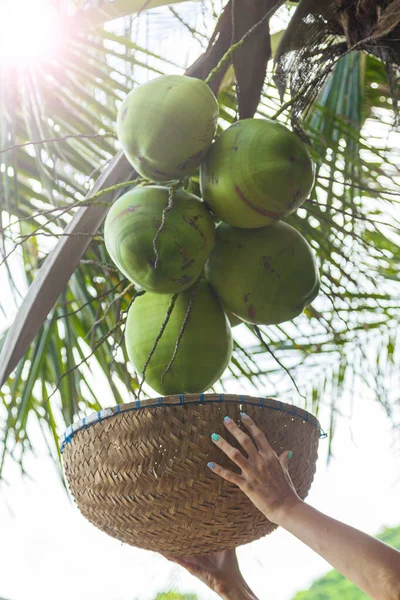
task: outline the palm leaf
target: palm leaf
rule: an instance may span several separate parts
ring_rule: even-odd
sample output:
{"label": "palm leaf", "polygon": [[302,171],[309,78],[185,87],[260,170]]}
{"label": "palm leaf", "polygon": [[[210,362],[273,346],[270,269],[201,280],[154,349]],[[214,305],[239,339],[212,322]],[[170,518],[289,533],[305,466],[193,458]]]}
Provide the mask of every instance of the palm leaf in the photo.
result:
{"label": "palm leaf", "polygon": [[[9,331],[1,352],[0,382],[4,382],[15,367],[27,348],[38,332],[60,294],[64,289],[69,279],[97,231],[107,212],[107,206],[89,206],[80,209],[65,230],[66,236],[62,238],[55,249],[43,265],[31,286],[22,306],[19,312],[19,317]],[[107,169],[99,179],[91,191],[90,197],[105,188],[109,188],[123,180],[128,180],[133,170],[122,154],[118,154]],[[112,191],[102,196],[103,202],[111,202],[116,198]]]}
{"label": "palm leaf", "polygon": [[[24,235],[18,248],[30,288],[2,346],[0,375],[6,380],[1,397],[7,415],[3,435],[3,460],[21,451],[21,470],[24,450],[29,449],[29,424],[32,416],[41,423],[50,454],[58,460],[57,434],[75,418],[113,403],[122,403],[135,396],[139,383],[121,343],[124,325],[120,319],[136,293],[110,265],[101,236],[101,224],[110,204],[124,188],[124,182],[133,177],[129,165],[115,151],[115,116],[119,101],[137,79],[166,72],[183,72],[184,65],[162,52],[163,41],[152,38],[148,48],[139,43],[132,28],[125,35],[99,27],[99,11],[94,10],[89,32],[76,28],[64,59],[54,60],[50,79],[43,67],[28,90],[30,113],[10,95],[2,98],[1,140],[3,149],[35,141],[35,145],[15,148],[1,153],[2,254],[9,252],[18,235]],[[390,96],[383,64],[374,57],[350,54],[337,64],[304,123],[317,167],[317,182],[309,201],[289,221],[303,233],[315,250],[321,272],[322,294],[296,321],[262,329],[265,344],[261,343],[251,328],[241,325],[237,330],[231,366],[216,389],[235,384],[256,394],[276,394],[324,416],[332,434],[347,406],[343,405],[344,390],[360,390],[360,380],[376,392],[376,399],[392,419],[394,406],[390,393],[398,354],[399,272],[397,165],[396,142],[390,136]],[[195,31],[199,40],[209,33],[202,23],[201,11],[172,14],[167,7],[155,11],[170,18],[185,37]],[[233,121],[238,107],[231,72],[219,97],[222,128]],[[271,64],[257,115],[272,117],[279,107],[279,94],[271,79]],[[12,275],[16,252],[7,260],[9,283],[19,304],[17,285]],[[378,127],[388,129],[386,145],[370,137],[369,131]],[[85,204],[99,189],[112,187],[121,186]],[[295,380],[304,399],[295,397],[291,376]],[[278,117],[285,123],[289,121],[289,106]],[[198,193],[198,182],[194,177],[191,190]],[[104,391],[100,399],[97,394],[99,380]],[[148,13],[150,31],[155,12]],[[116,1],[112,9],[125,5]]]}
{"label": "palm leaf", "polygon": [[[80,10],[71,20],[69,27],[73,30],[76,25],[81,30],[92,29],[102,25],[107,22],[115,19],[125,17],[136,13],[140,13],[154,8],[171,4],[165,0],[113,0],[92,8]],[[173,4],[183,2],[186,0],[175,0]]]}

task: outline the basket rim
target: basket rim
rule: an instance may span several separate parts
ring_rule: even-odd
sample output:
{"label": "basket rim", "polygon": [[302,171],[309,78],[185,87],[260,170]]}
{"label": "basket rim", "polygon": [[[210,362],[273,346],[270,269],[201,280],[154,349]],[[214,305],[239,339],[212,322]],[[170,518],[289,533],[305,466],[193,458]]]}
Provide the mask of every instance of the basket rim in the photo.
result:
{"label": "basket rim", "polygon": [[220,403],[224,402],[240,404],[250,404],[287,413],[299,418],[309,423],[318,430],[320,434],[320,438],[326,438],[327,434],[323,430],[317,418],[306,410],[291,404],[284,403],[273,398],[267,397],[256,397],[240,394],[211,393],[209,394],[202,393],[198,394],[178,394],[141,400],[138,399],[132,402],[117,405],[100,410],[71,424],[66,430],[60,438],[60,451],[62,455],[65,448],[66,444],[71,443],[72,437],[78,432],[106,419],[110,418],[122,413],[147,408],[156,408],[162,406],[168,406],[190,404]]}

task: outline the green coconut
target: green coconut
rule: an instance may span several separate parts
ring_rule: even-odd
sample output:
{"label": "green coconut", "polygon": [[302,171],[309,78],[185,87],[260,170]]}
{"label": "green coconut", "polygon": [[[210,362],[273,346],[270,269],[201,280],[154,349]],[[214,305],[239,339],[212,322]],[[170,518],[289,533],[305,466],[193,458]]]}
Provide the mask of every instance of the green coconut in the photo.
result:
{"label": "green coconut", "polygon": [[150,180],[159,182],[182,178],[199,165],[207,152],[215,135],[219,110],[217,101],[209,86],[202,80],[185,76],[168,75],[159,77],[132,90],[127,96],[120,107],[117,118],[117,134],[126,157],[140,175]]}
{"label": "green coconut", "polygon": [[113,261],[127,278],[145,290],[156,293],[171,294],[182,291],[193,285],[201,273],[215,241],[215,226],[212,217],[203,202],[195,196],[182,190],[173,191],[173,207],[165,215],[164,226],[156,241],[156,248],[158,252],[158,261],[154,248],[154,241],[162,221],[163,211],[168,205],[170,190],[166,187],[156,186],[137,187],[121,196],[112,206],[107,215],[104,228],[104,236],[107,249]]}
{"label": "green coconut", "polygon": [[223,221],[235,227],[250,228],[261,228],[283,218],[296,210],[307,198],[313,186],[314,180],[314,165],[305,146],[297,136],[281,124],[269,119],[245,119],[235,123],[222,133],[212,146],[201,166],[200,175],[200,184],[202,197],[214,214]]}
{"label": "green coconut", "polygon": [[[168,323],[148,364],[145,375],[145,382],[159,393],[165,395],[180,393],[200,393],[211,387],[221,376],[229,363],[232,351],[232,339],[231,328],[220,301],[207,282],[200,282],[192,306],[190,314],[174,362],[162,382],[162,376],[174,353],[175,347],[187,310],[193,288],[178,295]],[[134,301],[128,313],[125,332],[125,339],[128,356],[140,375],[165,320],[172,296],[147,293]]]}
{"label": "green coconut", "polygon": [[244,321],[255,324],[276,324],[296,318],[318,295],[320,283],[318,270],[311,247],[302,235],[293,227],[283,222],[279,222],[263,229],[245,229],[235,228],[223,223],[218,226],[215,246],[206,264],[206,275],[212,286],[220,298],[226,310],[230,311]]}

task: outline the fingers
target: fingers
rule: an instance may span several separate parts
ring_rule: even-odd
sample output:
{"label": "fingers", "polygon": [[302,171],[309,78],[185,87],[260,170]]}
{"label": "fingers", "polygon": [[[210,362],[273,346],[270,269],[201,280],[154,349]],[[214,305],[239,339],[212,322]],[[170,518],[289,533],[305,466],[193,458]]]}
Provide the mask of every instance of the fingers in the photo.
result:
{"label": "fingers", "polygon": [[241,413],[242,422],[246,427],[251,434],[253,439],[257,446],[260,451],[267,455],[275,454],[265,435],[248,415],[244,413]]}
{"label": "fingers", "polygon": [[183,567],[187,568],[187,562],[181,557],[172,556],[164,554],[161,554],[170,561],[178,564]]}
{"label": "fingers", "polygon": [[197,564],[196,560],[189,557],[175,556],[164,555],[166,554],[162,555],[167,558],[169,560],[189,570],[190,571],[196,570],[197,569],[199,565]]}
{"label": "fingers", "polygon": [[281,464],[286,471],[289,471],[289,463],[290,457],[288,456],[294,454],[289,450],[284,452],[279,456],[279,460]]}
{"label": "fingers", "polygon": [[216,434],[212,434],[211,438],[216,445],[237,465],[242,469],[242,470],[246,468],[247,459],[245,458],[239,450],[231,446],[225,439],[220,436]]}
{"label": "fingers", "polygon": [[[239,442],[248,455],[248,459],[237,449],[231,446],[225,439],[218,435],[214,434],[212,436],[214,443],[236,464],[245,472],[260,452],[267,458],[273,457],[277,458],[276,454],[269,443],[265,435],[248,415],[241,413],[242,421],[251,434],[251,437],[241,430],[232,419],[224,419],[224,423],[227,429]],[[246,479],[241,475],[236,474],[214,463],[208,463],[208,466],[216,473],[223,478],[233,483],[242,489],[246,484]],[[287,451],[280,456],[282,466],[288,471],[288,456],[291,451]]]}
{"label": "fingers", "polygon": [[188,569],[194,569],[199,566],[198,565],[195,560],[185,557],[178,557],[180,558],[175,558],[175,562]]}
{"label": "fingers", "polygon": [[[232,472],[226,469],[215,463],[208,463],[209,468],[218,475],[224,479],[240,487],[242,486],[243,482],[243,478],[239,475]],[[212,467],[209,465],[213,465]]]}
{"label": "fingers", "polygon": [[238,441],[242,447],[246,452],[249,458],[255,458],[258,451],[258,449],[254,444],[253,440],[241,429],[238,426],[233,420],[228,417],[224,417],[224,424],[227,429]]}

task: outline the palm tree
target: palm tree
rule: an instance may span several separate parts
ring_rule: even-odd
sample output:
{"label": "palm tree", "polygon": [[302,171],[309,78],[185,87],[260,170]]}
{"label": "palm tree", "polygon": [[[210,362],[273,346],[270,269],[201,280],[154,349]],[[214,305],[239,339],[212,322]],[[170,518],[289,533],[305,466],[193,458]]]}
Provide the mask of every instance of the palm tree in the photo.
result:
{"label": "palm tree", "polygon": [[[370,11],[370,31],[356,37],[348,19],[361,19],[356,10],[362,2],[350,2],[347,10],[320,18],[314,47],[305,15],[317,16],[316,2],[251,1],[251,10],[232,0],[223,8],[219,1],[169,5],[163,0],[68,0],[52,3],[63,14],[64,36],[58,53],[30,68],[12,70],[1,62],[1,151],[0,158],[1,244],[4,294],[0,302],[5,322],[0,367],[2,429],[0,475],[7,457],[18,461],[24,470],[24,452],[30,449],[30,422],[37,417],[51,456],[59,462],[59,433],[76,418],[110,404],[127,402],[136,396],[140,382],[129,363],[122,339],[127,308],[135,297],[135,290],[111,263],[104,246],[101,226],[110,203],[137,177],[118,148],[115,132],[116,111],[120,102],[133,85],[164,73],[186,73],[209,80],[219,99],[221,130],[236,119],[257,115],[291,123],[310,144],[318,178],[309,200],[288,220],[309,240],[318,258],[322,284],[321,296],[295,321],[254,331],[250,326],[236,336],[231,364],[217,388],[222,390],[233,380],[245,390],[262,395],[279,393],[281,400],[294,401],[317,414],[321,406],[329,411],[330,442],[340,412],[346,411],[344,389],[361,394],[369,388],[394,425],[398,424],[393,394],[400,310],[399,277],[400,270],[397,208],[399,201],[398,141],[393,126],[398,88],[395,40],[400,36],[390,0],[373,3],[380,11]],[[276,52],[278,75],[274,80],[273,56]],[[10,298],[17,310],[10,316]],[[196,191],[199,182],[195,177],[191,184]],[[104,395],[99,397],[99,380]]]}

